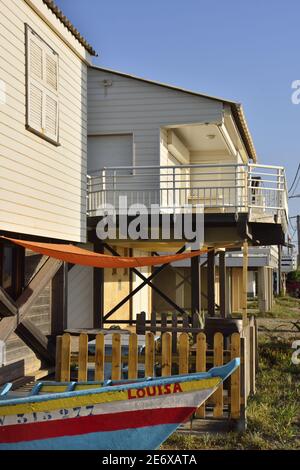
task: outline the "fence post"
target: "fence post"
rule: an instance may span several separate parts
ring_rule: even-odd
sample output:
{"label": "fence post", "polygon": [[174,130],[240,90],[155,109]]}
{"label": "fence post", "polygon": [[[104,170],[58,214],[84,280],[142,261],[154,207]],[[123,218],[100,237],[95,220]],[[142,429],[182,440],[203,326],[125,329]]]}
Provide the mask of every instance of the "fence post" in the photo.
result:
{"label": "fence post", "polygon": [[71,339],[70,334],[66,333],[62,336],[61,358],[61,368],[60,379],[62,382],[66,382],[70,381],[70,369],[71,343]]}
{"label": "fence post", "polygon": [[[214,336],[214,366],[223,366],[223,333],[217,332]],[[214,406],[213,415],[215,418],[219,418],[223,416],[223,385],[221,384],[213,395],[214,402]]]}
{"label": "fence post", "polygon": [[57,336],[56,339],[56,350],[55,369],[55,380],[59,382],[60,380],[61,382],[61,368],[62,348],[62,336]]}
{"label": "fence post", "polygon": [[172,347],[171,334],[168,332],[164,333],[161,337],[162,339],[162,361],[161,365],[162,371],[162,376],[167,376],[171,375],[172,365]]}
{"label": "fence post", "polygon": [[174,328],[174,330],[172,333],[172,352],[175,353],[176,353],[177,349],[177,330],[176,332],[177,324],[177,313],[173,313],[172,316],[172,328]]}
{"label": "fence post", "polygon": [[[241,395],[240,371],[240,367],[230,376],[230,419],[240,419]],[[233,359],[241,356],[240,347],[240,333],[233,333],[231,336],[231,359]]]}
{"label": "fence post", "polygon": [[241,400],[240,417],[239,430],[246,430],[246,418],[247,396],[248,398],[247,391],[247,353],[247,346],[245,337],[240,337],[240,344],[241,367],[240,375],[241,373],[240,390]]}
{"label": "fence post", "polygon": [[[199,333],[197,334],[196,343],[196,372],[206,372],[206,351],[207,347],[206,342],[206,335],[203,333]],[[205,418],[205,403],[204,403],[196,410],[195,417],[198,418]]]}
{"label": "fence post", "polygon": [[189,368],[189,337],[187,333],[182,333],[179,338],[179,374],[188,374]]}
{"label": "fence post", "polygon": [[138,338],[136,333],[132,333],[129,335],[129,339],[128,360],[128,379],[136,379],[138,374],[138,344],[137,342]]}
{"label": "fence post", "polygon": [[79,345],[78,366],[78,380],[79,382],[83,382],[87,380],[87,374],[88,352],[88,335],[83,333],[81,333],[79,337]]}
{"label": "fence post", "polygon": [[104,334],[100,333],[96,335],[95,348],[95,381],[104,381],[104,365],[105,353]]}
{"label": "fence post", "polygon": [[151,331],[146,333],[145,342],[145,377],[153,377],[154,375],[154,366],[155,350],[155,346],[154,335]]}
{"label": "fence post", "polygon": [[251,394],[255,394],[256,390],[256,341],[255,329],[255,325],[253,317],[251,317],[250,326],[250,392]]}
{"label": "fence post", "polygon": [[141,313],[137,314],[136,321],[136,333],[139,334],[145,334],[146,324],[146,313],[142,311]]}
{"label": "fence post", "polygon": [[112,380],[120,380],[121,378],[121,335],[118,333],[114,333],[112,336],[112,369],[111,376]]}

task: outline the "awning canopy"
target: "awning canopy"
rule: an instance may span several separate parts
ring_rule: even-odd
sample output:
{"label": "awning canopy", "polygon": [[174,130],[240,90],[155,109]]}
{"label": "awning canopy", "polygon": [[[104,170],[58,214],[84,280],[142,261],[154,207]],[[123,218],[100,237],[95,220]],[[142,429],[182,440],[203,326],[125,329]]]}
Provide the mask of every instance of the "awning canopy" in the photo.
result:
{"label": "awning canopy", "polygon": [[207,253],[208,249],[187,252],[179,254],[156,256],[134,257],[125,257],[108,255],[96,253],[70,244],[43,243],[16,239],[2,236],[1,238],[9,241],[38,253],[58,259],[69,263],[101,268],[129,268],[149,266],[159,265],[173,262],[198,256],[204,253]]}

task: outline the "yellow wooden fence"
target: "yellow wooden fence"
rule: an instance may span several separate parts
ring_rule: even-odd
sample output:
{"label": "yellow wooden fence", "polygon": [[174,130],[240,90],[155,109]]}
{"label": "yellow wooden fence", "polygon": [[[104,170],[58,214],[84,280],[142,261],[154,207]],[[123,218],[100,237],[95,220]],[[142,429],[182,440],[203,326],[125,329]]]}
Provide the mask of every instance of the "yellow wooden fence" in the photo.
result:
{"label": "yellow wooden fence", "polygon": [[[248,395],[255,392],[256,356],[256,331],[255,324],[252,319],[244,329],[242,334],[234,333],[228,338],[224,339],[223,334],[219,332],[215,332],[212,348],[208,349],[205,333],[198,333],[194,344],[190,345],[191,335],[182,332],[178,337],[178,347],[176,353],[172,353],[172,337],[170,332],[163,333],[159,342],[155,342],[155,335],[148,331],[145,336],[145,346],[143,351],[139,351],[137,333],[129,334],[128,351],[126,355],[122,354],[122,333],[112,333],[111,354],[105,354],[104,334],[100,333],[96,335],[95,346],[95,354],[89,356],[88,349],[88,336],[80,333],[79,340],[66,334],[57,338],[56,379],[64,382],[72,380],[87,381],[88,377],[88,370],[92,370],[92,378],[89,373],[89,380],[103,381],[105,363],[111,363],[111,380],[118,380],[122,378],[122,368],[127,364],[128,378],[133,379],[141,376],[141,364],[144,377],[154,376],[158,366],[162,376],[167,376],[175,373],[184,374],[195,372],[203,372],[214,366],[220,366],[237,357],[241,357],[241,366],[214,394],[206,403],[199,408],[196,414],[197,418],[205,418],[208,412],[215,418],[227,417],[236,420],[244,418]],[[75,348],[70,347],[73,343],[78,343]]]}

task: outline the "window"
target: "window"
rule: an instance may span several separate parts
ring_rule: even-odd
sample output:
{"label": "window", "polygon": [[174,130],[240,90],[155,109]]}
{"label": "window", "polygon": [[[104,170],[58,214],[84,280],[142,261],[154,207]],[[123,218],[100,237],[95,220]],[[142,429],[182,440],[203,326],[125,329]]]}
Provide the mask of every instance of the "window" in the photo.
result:
{"label": "window", "polygon": [[58,145],[58,123],[59,111],[58,88],[59,77],[58,74],[58,54],[51,48],[26,24],[26,54],[27,100],[26,127],[31,131]]}

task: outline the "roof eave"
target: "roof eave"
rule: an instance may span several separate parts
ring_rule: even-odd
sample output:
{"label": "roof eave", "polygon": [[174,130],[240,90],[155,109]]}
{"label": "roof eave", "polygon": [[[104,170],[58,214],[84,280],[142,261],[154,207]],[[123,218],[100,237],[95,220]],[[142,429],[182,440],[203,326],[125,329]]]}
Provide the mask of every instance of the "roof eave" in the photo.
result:
{"label": "roof eave", "polygon": [[42,0],[43,2],[52,12],[72,34],[77,40],[87,51],[91,56],[99,56],[93,48],[74,26],[57,6],[53,0]]}

